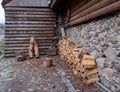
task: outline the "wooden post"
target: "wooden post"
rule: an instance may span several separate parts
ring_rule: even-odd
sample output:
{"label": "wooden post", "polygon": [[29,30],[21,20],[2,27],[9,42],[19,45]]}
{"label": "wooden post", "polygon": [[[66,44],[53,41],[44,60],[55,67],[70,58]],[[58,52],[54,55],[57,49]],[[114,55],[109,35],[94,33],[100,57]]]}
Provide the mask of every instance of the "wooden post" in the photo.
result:
{"label": "wooden post", "polygon": [[66,37],[64,28],[62,26],[61,30],[62,38]]}

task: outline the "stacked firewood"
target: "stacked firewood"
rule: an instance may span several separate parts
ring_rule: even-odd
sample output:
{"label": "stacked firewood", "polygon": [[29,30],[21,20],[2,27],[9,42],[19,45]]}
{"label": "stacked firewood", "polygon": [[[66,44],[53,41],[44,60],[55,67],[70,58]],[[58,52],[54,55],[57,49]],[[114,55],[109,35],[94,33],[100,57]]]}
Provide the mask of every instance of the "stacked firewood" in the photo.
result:
{"label": "stacked firewood", "polygon": [[73,73],[79,77],[80,77],[81,80],[83,84],[90,84],[95,82],[99,80],[98,74],[98,70],[96,66],[95,59],[93,56],[89,55],[88,55],[87,51],[86,51],[81,47],[76,45],[71,39],[67,38],[62,38],[64,39],[60,40],[58,44],[59,48],[59,54],[61,58],[65,60],[68,65],[73,71]]}

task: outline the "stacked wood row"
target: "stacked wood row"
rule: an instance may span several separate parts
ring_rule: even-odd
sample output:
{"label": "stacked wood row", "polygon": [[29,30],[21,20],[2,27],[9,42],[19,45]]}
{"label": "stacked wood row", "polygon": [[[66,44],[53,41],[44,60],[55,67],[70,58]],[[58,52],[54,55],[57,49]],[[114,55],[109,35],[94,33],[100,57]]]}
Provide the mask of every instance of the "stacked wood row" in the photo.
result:
{"label": "stacked wood row", "polygon": [[65,60],[69,67],[72,69],[73,73],[81,79],[82,83],[87,85],[88,84],[94,83],[95,82],[99,80],[98,74],[98,70],[96,66],[95,59],[96,58],[90,55],[88,55],[87,51],[81,47],[76,45],[71,39],[67,38],[62,38],[64,39],[60,40],[58,44],[59,48],[59,54],[62,59]]}

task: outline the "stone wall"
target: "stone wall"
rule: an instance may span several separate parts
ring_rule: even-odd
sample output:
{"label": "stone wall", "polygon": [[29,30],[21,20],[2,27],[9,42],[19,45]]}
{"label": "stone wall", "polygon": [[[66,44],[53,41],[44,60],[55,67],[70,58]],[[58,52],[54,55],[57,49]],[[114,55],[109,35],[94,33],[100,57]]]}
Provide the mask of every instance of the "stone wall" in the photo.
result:
{"label": "stone wall", "polygon": [[74,40],[75,43],[81,46],[85,49],[92,55],[96,57],[96,62],[98,66],[99,70],[100,82],[106,87],[114,92],[120,92],[120,12],[118,12],[113,14],[105,16],[102,16],[102,18],[96,19],[91,21],[87,23],[82,24],[78,26],[73,27],[66,29],[66,32],[67,36],[73,40]]}

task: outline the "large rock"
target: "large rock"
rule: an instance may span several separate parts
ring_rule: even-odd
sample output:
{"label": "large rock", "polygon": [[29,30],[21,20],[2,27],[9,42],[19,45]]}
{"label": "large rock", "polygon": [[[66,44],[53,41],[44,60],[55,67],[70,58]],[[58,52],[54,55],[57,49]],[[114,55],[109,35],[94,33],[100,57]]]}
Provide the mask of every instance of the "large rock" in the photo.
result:
{"label": "large rock", "polygon": [[104,84],[105,87],[110,88],[111,84],[110,81],[106,80],[105,78],[101,78],[101,83]]}
{"label": "large rock", "polygon": [[97,65],[99,68],[103,68],[104,66],[105,58],[98,58],[97,60],[96,58]]}
{"label": "large rock", "polygon": [[104,52],[105,56],[112,61],[115,61],[117,56],[115,52],[112,47],[107,48]]}
{"label": "large rock", "polygon": [[103,75],[106,79],[110,81],[112,78],[117,72],[115,69],[109,68],[106,68],[102,69],[102,77]]}

